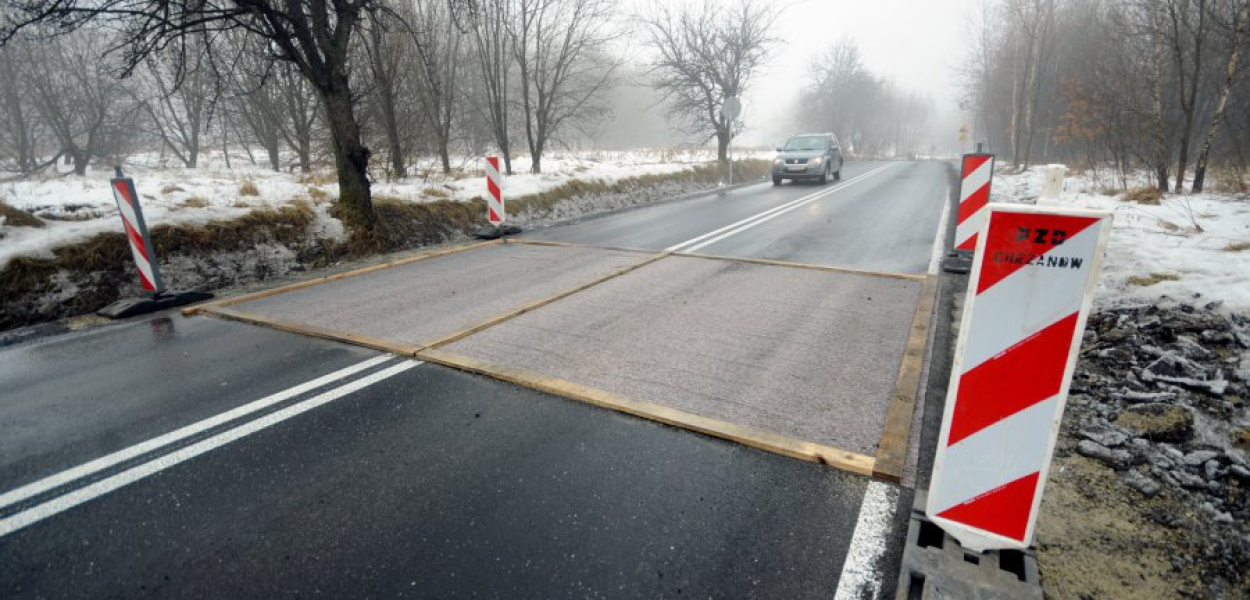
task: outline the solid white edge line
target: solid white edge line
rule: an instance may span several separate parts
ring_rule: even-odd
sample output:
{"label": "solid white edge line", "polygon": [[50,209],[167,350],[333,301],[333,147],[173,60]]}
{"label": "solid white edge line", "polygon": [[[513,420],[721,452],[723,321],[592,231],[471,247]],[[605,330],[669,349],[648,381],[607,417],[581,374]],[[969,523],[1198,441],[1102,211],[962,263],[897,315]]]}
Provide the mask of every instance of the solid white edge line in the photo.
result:
{"label": "solid white edge line", "polygon": [[753,220],[758,219],[788,208],[798,203],[813,199],[818,196],[829,194],[854,182],[892,165],[885,165],[874,170],[846,181],[832,188],[818,191],[750,216],[715,230],[676,244],[665,249],[666,252],[672,252],[728,230],[737,227]]}
{"label": "solid white edge line", "polygon": [[195,457],[313,409],[415,367],[422,363],[418,361],[407,360],[401,363],[348,383],[265,416],[243,424],[193,444],[121,472],[92,484],[57,497],[11,516],[0,520],[0,538],[33,524]]}
{"label": "solid white edge line", "polygon": [[277,404],[294,397],[350,376],[395,358],[389,354],[375,357],[276,393],[140,443],[109,454],[28,484],[0,495],[0,509],[98,472],[118,464],[195,435],[238,418]]}
{"label": "solid white edge line", "polygon": [[831,189],[816,196],[804,199],[772,214],[765,216],[706,241],[690,247],[684,251],[695,252],[705,247],[752,228],[779,216],[847,188],[881,172],[893,166],[891,163],[849,181],[842,185]]}
{"label": "solid white edge line", "polygon": [[883,582],[880,574],[875,571],[886,550],[888,533],[891,519],[897,500],[898,492],[894,486],[878,481],[870,481],[866,490],[856,526],[839,579],[834,600],[857,600],[863,598],[876,598],[882,587]]}
{"label": "solid white edge line", "polygon": [[938,270],[945,248],[945,232],[948,226],[951,209],[949,204],[950,190],[950,186],[948,185],[940,203],[941,209],[937,228],[931,254],[931,259],[927,271],[930,275],[937,274]]}

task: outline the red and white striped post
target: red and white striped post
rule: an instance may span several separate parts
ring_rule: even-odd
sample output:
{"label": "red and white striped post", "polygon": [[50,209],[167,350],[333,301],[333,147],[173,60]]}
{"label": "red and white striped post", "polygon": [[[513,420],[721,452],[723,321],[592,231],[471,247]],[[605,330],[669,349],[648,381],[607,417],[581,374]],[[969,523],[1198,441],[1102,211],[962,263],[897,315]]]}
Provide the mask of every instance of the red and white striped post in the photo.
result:
{"label": "red and white striped post", "polygon": [[1029,547],[1069,387],[1111,225],[1110,213],[995,204],[986,206],[986,222],[979,233],[927,502],[927,516],[972,551]]}
{"label": "red and white striped post", "polygon": [[123,175],[120,167],[116,167],[115,176],[111,181],[113,195],[123,222],[124,229],[137,267],[138,277],[143,290],[158,297],[165,289],[155,252],[143,214],[138,195],[132,179]]}
{"label": "red and white striped post", "polygon": [[957,251],[973,252],[977,245],[977,235],[985,220],[986,208],[990,198],[994,164],[994,154],[972,153],[963,155],[961,173],[960,197],[954,246]]}
{"label": "red and white striped post", "polygon": [[145,292],[151,293],[150,297],[120,299],[97,311],[99,315],[115,319],[128,317],[210,299],[214,296],[209,292],[168,290],[165,286],[133,180],[124,176],[120,167],[116,167],[115,176],[110,182],[113,195],[123,222],[123,226],[136,266],[140,285]]}
{"label": "red and white striped post", "polygon": [[502,195],[502,176],[499,170],[499,158],[495,156],[487,156],[485,169],[487,178],[488,196],[487,195],[488,221],[495,226],[499,226],[506,221],[506,207]]}

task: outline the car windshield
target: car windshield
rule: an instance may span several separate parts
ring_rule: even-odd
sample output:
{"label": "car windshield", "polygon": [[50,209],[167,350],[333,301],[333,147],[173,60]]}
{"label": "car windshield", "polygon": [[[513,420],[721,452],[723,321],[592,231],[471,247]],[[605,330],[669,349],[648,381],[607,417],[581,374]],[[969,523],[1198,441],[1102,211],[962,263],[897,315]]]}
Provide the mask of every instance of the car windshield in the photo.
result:
{"label": "car windshield", "polygon": [[821,151],[826,149],[827,143],[825,139],[821,137],[809,136],[811,137],[795,137],[790,139],[784,147],[784,151]]}

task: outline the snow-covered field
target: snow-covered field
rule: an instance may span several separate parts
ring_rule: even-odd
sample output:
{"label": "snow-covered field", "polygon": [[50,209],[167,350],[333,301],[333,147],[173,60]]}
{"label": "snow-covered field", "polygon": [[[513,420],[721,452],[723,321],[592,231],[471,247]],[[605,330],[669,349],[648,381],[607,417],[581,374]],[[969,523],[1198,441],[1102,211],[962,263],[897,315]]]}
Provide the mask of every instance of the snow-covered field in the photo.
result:
{"label": "snow-covered field", "polygon": [[[1114,227],[1110,239],[1097,302],[1106,303],[1120,300],[1154,302],[1162,296],[1201,304],[1218,300],[1229,310],[1250,311],[1250,196],[1208,193],[1185,195],[1166,194],[1159,205],[1146,205],[1123,200],[1123,195],[1106,195],[1101,193],[1109,178],[1069,172],[1060,205],[1113,211]],[[993,201],[1034,203],[1042,188],[1043,168],[1036,167],[1021,174],[1010,174],[1001,169],[994,174]]]}
{"label": "snow-covered field", "polygon": [[[194,170],[158,165],[159,157],[137,157],[124,166],[126,174],[134,178],[148,224],[196,224],[239,217],[254,209],[279,206],[303,200],[317,208],[323,236],[340,237],[343,227],[326,212],[329,202],[338,192],[332,171],[322,169],[311,174],[277,172],[251,165],[244,155],[231,151],[232,168],[226,168],[219,153],[202,158],[200,167]],[[101,232],[121,231],[121,225],[109,187],[112,168],[101,164],[82,177],[49,174],[35,179],[0,184],[0,201],[39,216],[47,226],[40,228],[0,226],[0,269],[14,256],[49,256],[53,247],[83,241]],[[572,180],[613,182],[637,176],[680,172],[715,159],[715,149],[702,148],[582,152],[544,156],[542,175],[531,174],[528,156],[513,159],[514,175],[505,179],[505,197],[519,197],[551,189]],[[445,175],[429,160],[410,167],[411,176],[400,181],[386,181],[378,175],[373,187],[374,197],[389,197],[411,202],[447,200],[466,201],[487,194],[481,157],[465,157],[453,160],[453,174]],[[735,159],[772,158],[771,151],[735,151]]]}

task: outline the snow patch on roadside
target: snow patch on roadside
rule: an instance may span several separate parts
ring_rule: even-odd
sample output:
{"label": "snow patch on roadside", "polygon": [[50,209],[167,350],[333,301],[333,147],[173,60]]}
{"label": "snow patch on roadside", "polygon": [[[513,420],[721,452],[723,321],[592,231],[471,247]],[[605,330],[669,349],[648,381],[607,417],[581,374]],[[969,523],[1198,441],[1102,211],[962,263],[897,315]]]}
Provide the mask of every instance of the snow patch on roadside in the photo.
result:
{"label": "snow patch on roadside", "polygon": [[[1217,301],[1232,310],[1250,310],[1250,249],[1234,250],[1240,245],[1250,243],[1250,196],[1209,193],[1181,195],[1166,194],[1160,205],[1143,205],[1123,200],[1123,194],[1110,196],[1100,193],[1106,184],[1096,177],[1069,174],[1059,206],[1105,210],[1114,213],[1114,224],[1096,302],[1101,305],[1123,300],[1152,302],[1164,295],[1179,301]],[[1035,168],[1020,174],[1010,174],[1001,169],[995,173],[993,202],[1035,203],[1042,187],[1043,169]]]}
{"label": "snow patch on roadside", "polygon": [[[237,160],[231,169],[206,156],[196,170],[162,167],[158,156],[133,157],[125,172],[135,180],[149,228],[160,224],[195,225],[238,218],[257,208],[279,208],[297,201],[311,202],[317,208],[317,239],[344,240],[346,235],[341,223],[329,215],[325,207],[338,193],[332,176],[319,172],[312,174],[275,172]],[[83,177],[54,173],[26,180],[0,184],[0,201],[35,215],[46,223],[44,228],[6,227],[0,222],[0,269],[16,256],[51,258],[54,247],[82,242],[104,232],[123,232],[110,188],[111,168],[93,168]],[[548,191],[574,180],[610,183],[646,175],[661,175],[690,171],[715,159],[715,149],[692,148],[680,150],[656,150],[606,151],[560,154],[544,157],[542,174],[529,174],[531,163],[526,156],[512,160],[514,175],[505,178],[504,196],[514,198]],[[426,160],[412,165],[410,178],[387,182],[377,176],[372,188],[375,198],[388,197],[414,203],[445,201],[469,201],[487,195],[482,157],[461,157],[453,161],[454,171],[445,176],[434,162]],[[585,202],[563,203],[540,220],[544,223],[639,203],[609,193]],[[736,151],[735,160],[773,157],[770,151]],[[517,223],[524,226],[538,224],[523,216]]]}

